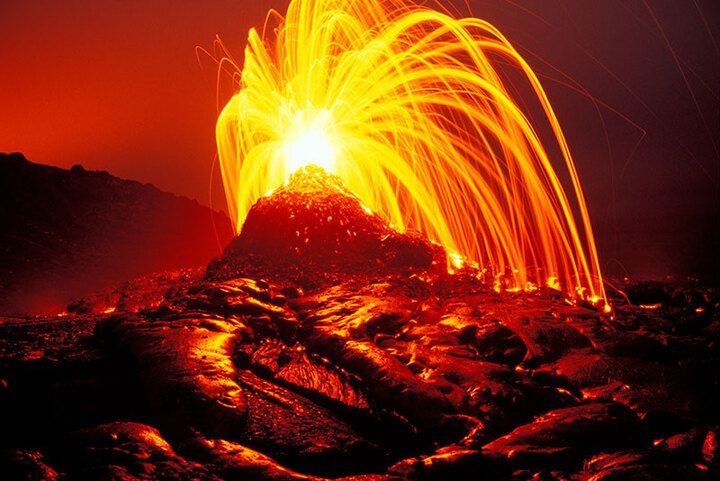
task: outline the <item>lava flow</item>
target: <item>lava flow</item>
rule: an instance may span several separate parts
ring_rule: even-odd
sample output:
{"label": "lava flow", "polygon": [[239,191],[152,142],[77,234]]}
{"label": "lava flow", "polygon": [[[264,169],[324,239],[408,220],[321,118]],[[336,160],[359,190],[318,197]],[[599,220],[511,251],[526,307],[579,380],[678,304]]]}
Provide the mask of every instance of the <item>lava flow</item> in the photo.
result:
{"label": "lava flow", "polygon": [[446,250],[417,233],[400,233],[366,207],[333,175],[307,165],[251,208],[238,237],[206,269],[151,276],[120,286],[113,299],[89,298],[70,306],[62,317],[0,322],[0,471],[7,479],[176,480],[362,481],[475,480],[481,475],[497,481],[648,479],[717,480],[720,456],[717,412],[720,378],[717,368],[718,294],[680,291],[672,307],[642,308],[660,302],[656,293],[628,293],[639,308],[615,299],[615,316],[607,316],[588,304],[566,302],[557,290],[542,287],[531,293],[496,291],[469,265],[448,274]]}
{"label": "lava flow", "polygon": [[228,246],[223,257],[211,263],[208,269],[208,276],[216,280],[233,278],[239,275],[268,278],[282,282],[294,281],[305,288],[315,288],[340,283],[349,276],[360,277],[421,272],[446,275],[446,254],[442,247],[432,243],[419,233],[399,233],[382,218],[374,214],[347,190],[339,178],[316,166],[305,166],[295,172],[284,185],[268,196],[259,199],[249,212],[239,236]]}
{"label": "lava flow", "polygon": [[[262,32],[250,31],[242,69],[236,63],[238,91],[221,112],[216,131],[221,170],[229,209],[237,231],[241,229],[252,205],[267,192],[280,187],[296,169],[313,163],[335,175],[372,211],[383,217],[401,233],[414,228],[453,253],[448,267],[466,260],[477,266],[480,277],[500,289],[519,290],[548,286],[563,290],[569,298],[605,303],[605,294],[589,217],[573,159],[555,113],[534,71],[506,38],[492,24],[477,18],[456,19],[448,14],[407,0],[292,0],[284,17],[272,10]],[[510,87],[510,79],[523,79],[524,92]],[[540,131],[550,132],[551,141],[543,142]],[[533,109],[542,112],[542,118],[530,119]]]}

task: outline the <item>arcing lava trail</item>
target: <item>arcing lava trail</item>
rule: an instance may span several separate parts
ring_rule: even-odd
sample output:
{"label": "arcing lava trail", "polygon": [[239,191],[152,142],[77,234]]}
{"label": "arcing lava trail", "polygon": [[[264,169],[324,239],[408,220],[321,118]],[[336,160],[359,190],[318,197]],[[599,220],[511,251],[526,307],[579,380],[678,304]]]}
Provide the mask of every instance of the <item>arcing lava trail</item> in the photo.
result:
{"label": "arcing lava trail", "polygon": [[500,31],[483,19],[453,17],[438,4],[399,0],[292,0],[284,17],[272,10],[262,31],[250,30],[242,67],[226,57],[219,66],[233,65],[235,94],[220,113],[216,129],[219,158],[228,208],[238,232],[256,200],[281,185],[296,169],[313,163],[338,176],[360,200],[402,232],[412,228],[479,266],[483,279],[500,289],[521,290],[550,286],[563,290],[570,299],[584,299],[607,308],[594,237],[575,163],[551,104],[533,69]]}

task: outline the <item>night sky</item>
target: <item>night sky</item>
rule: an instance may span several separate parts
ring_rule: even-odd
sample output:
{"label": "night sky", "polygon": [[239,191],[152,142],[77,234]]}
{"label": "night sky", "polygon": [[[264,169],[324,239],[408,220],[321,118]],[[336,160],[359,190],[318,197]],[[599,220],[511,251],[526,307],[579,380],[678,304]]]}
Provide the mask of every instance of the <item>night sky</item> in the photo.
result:
{"label": "night sky", "polygon": [[[568,137],[584,185],[599,244],[602,265],[609,273],[651,278],[697,274],[717,284],[720,216],[720,118],[720,2],[713,0],[469,0],[474,14],[497,24],[539,72]],[[284,11],[284,1],[197,0],[0,0],[0,152],[21,151],[32,161],[66,167],[77,164],[145,182],[222,209],[224,201],[218,177],[210,178],[215,153],[214,124],[217,113],[216,66],[206,55],[197,56],[196,45],[212,51],[215,34],[239,60],[249,27],[261,24],[269,6]]]}

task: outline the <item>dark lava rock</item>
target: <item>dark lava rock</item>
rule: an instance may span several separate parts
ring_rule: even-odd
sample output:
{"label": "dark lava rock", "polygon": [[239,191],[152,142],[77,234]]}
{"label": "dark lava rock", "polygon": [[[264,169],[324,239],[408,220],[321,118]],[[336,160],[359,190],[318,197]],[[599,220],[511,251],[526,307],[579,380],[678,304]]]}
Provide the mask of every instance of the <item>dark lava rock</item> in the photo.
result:
{"label": "dark lava rock", "polygon": [[177,455],[158,430],[146,425],[132,422],[115,422],[85,429],[69,434],[58,450],[63,453],[62,463],[68,463],[74,467],[72,475],[63,479],[80,480],[102,480],[106,479],[131,480],[149,480],[168,481],[182,479],[194,479],[200,481],[213,481],[219,479],[211,475],[201,464],[190,462]]}
{"label": "dark lava rock", "polygon": [[349,426],[326,409],[297,394],[255,376],[246,370],[238,376],[238,382],[245,392],[248,404],[248,419],[240,438],[250,446],[266,452],[272,452],[274,457],[288,465],[311,472],[331,475],[380,465],[382,461],[382,452],[374,445],[363,438]]}
{"label": "dark lava rock", "polygon": [[501,321],[493,320],[486,324],[478,326],[474,324],[468,325],[472,327],[464,334],[470,336],[467,340],[477,351],[479,357],[486,361],[506,364],[513,367],[519,365],[522,360],[527,356],[527,349],[525,344],[522,339],[510,329],[502,325]]}
{"label": "dark lava rock", "polygon": [[592,343],[589,339],[571,325],[560,319],[530,317],[519,319],[514,316],[505,319],[504,325],[518,335],[527,347],[527,352],[524,362],[525,366],[535,366],[559,359],[565,354],[574,349],[589,347]]}
{"label": "dark lava rock", "polygon": [[506,456],[520,466],[561,464],[579,460],[585,455],[613,447],[623,447],[632,446],[637,438],[639,424],[637,416],[626,406],[616,403],[595,403],[551,411],[539,417],[531,423],[518,427],[510,433],[487,444],[484,449],[490,452]]}
{"label": "dark lava rock", "polygon": [[[588,306],[569,304],[555,290],[501,294],[480,281],[480,272],[471,266],[449,275],[444,250],[419,236],[396,233],[379,217],[371,214],[331,176],[308,169],[254,206],[240,236],[205,271],[183,270],[147,276],[81,299],[60,316],[0,320],[0,478],[62,480],[308,480],[385,481],[405,479],[531,481],[719,479],[717,412],[720,401],[720,320],[711,290],[693,296],[691,286],[654,288],[642,299],[650,303],[661,290],[668,305],[617,303],[611,316]],[[73,176],[95,175],[74,169]]]}
{"label": "dark lava rock", "polygon": [[649,451],[633,451],[598,455],[587,462],[585,469],[577,478],[582,480],[593,481],[597,480],[608,481],[643,481],[647,480],[656,481],[673,481],[678,480],[697,481],[713,479],[713,474],[704,466],[676,456],[669,456],[664,452],[648,450]]}
{"label": "dark lava rock", "polygon": [[281,466],[273,459],[259,452],[236,443],[224,440],[211,440],[200,438],[187,442],[184,448],[220,477],[225,480],[232,481],[306,481],[319,480],[320,478],[305,475],[292,471]]}
{"label": "dark lava rock", "polygon": [[458,447],[452,447],[443,449],[431,455],[405,459],[389,468],[390,473],[403,479],[424,480],[440,480],[476,478],[480,475],[484,477],[492,476],[499,480],[507,477],[506,467],[496,459],[475,450]]}
{"label": "dark lava rock", "polygon": [[7,449],[5,450],[0,450],[0,466],[3,467],[2,474],[5,479],[18,480],[49,481],[55,481],[59,479],[59,474],[51,467],[47,463],[40,451],[17,449]]}
{"label": "dark lava rock", "polygon": [[98,326],[98,333],[107,343],[116,343],[115,348],[129,356],[128,362],[137,367],[150,407],[161,418],[166,418],[169,425],[180,421],[191,430],[204,428],[209,434],[231,436],[243,428],[247,414],[245,395],[235,379],[237,372],[231,360],[235,332],[242,329],[243,325],[229,320],[207,317],[148,322],[135,318],[118,315],[107,320]]}

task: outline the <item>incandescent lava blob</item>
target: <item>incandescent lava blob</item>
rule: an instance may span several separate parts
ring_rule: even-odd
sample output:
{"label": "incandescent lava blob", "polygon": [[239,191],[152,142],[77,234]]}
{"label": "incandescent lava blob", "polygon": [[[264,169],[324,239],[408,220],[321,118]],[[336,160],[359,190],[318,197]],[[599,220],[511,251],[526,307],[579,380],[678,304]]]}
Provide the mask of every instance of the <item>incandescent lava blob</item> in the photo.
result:
{"label": "incandescent lava blob", "polygon": [[[447,13],[407,0],[293,0],[284,17],[271,10],[262,33],[251,29],[242,67],[225,58],[237,68],[237,92],[222,110],[216,129],[220,163],[228,205],[236,230],[240,231],[254,202],[283,184],[296,169],[313,163],[336,175],[361,202],[401,232],[414,228],[455,254],[449,260],[462,258],[479,267],[480,277],[500,290],[532,289],[544,285],[563,290],[569,298],[605,304],[605,295],[590,221],[573,159],[551,104],[535,73],[504,35],[486,21],[475,18],[457,19]],[[516,94],[516,81],[510,89],[510,78],[522,78],[524,92]],[[529,103],[534,103],[542,118],[531,119]],[[550,140],[542,140],[541,131],[551,132]]]}

